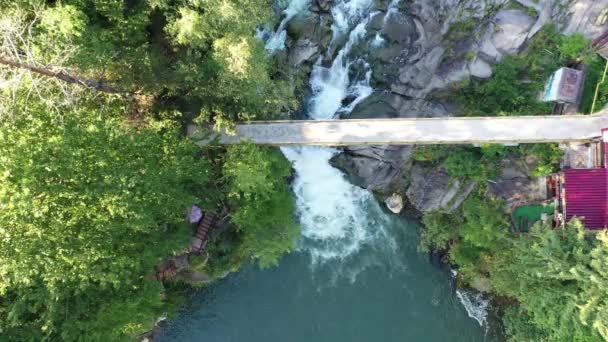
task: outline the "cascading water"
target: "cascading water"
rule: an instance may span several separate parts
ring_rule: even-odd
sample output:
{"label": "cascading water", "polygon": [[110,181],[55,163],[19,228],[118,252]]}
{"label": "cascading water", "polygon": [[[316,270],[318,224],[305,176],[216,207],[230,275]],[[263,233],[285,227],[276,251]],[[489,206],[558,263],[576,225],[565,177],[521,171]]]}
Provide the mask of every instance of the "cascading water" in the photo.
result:
{"label": "cascading water", "polygon": [[310,0],[290,0],[286,8],[282,11],[283,18],[275,32],[269,33],[267,37],[263,37],[266,35],[266,31],[259,31],[257,35],[261,38],[265,38],[265,49],[271,53],[280,50],[284,49],[287,35],[286,26],[289,21],[300,12],[307,10]]}
{"label": "cascading water", "polygon": [[[350,184],[341,172],[329,165],[329,159],[339,151],[329,148],[299,147],[281,149],[292,163],[297,173],[293,186],[297,202],[297,211],[302,228],[302,237],[298,249],[309,252],[314,264],[321,264],[330,260],[347,258],[360,250],[362,246],[378,239],[384,239],[392,245],[389,237],[384,233],[381,222],[370,222],[369,215],[364,214],[370,210],[381,211],[370,192]],[[348,40],[337,54],[329,68],[323,66],[321,57],[316,63],[311,74],[310,83],[312,94],[309,104],[308,116],[313,119],[331,119],[341,112],[350,112],[355,105],[372,93],[372,89],[369,84],[371,76],[369,65],[360,59],[350,59],[349,53],[365,36],[371,0],[359,0],[357,1],[341,1],[335,4],[332,10],[335,22],[332,28],[335,39],[341,35],[348,35]],[[363,76],[358,79],[351,80],[349,74],[352,63],[361,63],[366,70]],[[351,102],[345,105],[343,101],[347,97],[354,98]]]}
{"label": "cascading water", "polygon": [[[264,270],[249,266],[204,289],[159,341],[246,341],[257,342],[280,341],[306,342],[313,341],[341,341],[360,342],[377,340],[390,342],[411,341],[486,341],[476,322],[469,318],[448,285],[448,276],[432,268],[426,258],[416,251],[417,237],[413,224],[398,216],[385,214],[371,192],[350,184],[342,173],[328,163],[339,150],[319,147],[290,147],[281,149],[297,171],[292,187],[297,203],[297,213],[302,229],[298,252],[285,255],[277,267]],[[359,45],[368,43],[366,24],[375,13],[371,13],[373,0],[334,0],[332,10],[334,18],[332,50],[314,65],[310,80],[312,95],[308,103],[308,116],[313,119],[331,119],[348,113],[361,101],[373,92],[370,85],[371,67],[356,52]],[[296,15],[290,8],[306,11],[308,0],[292,0],[286,7],[283,20],[275,33],[265,39],[268,52],[284,47],[285,28],[290,18]],[[331,59],[331,65],[321,63]]]}
{"label": "cascading water", "polygon": [[[379,212],[378,205],[370,192],[349,184],[341,172],[329,165],[329,159],[339,151],[333,149],[308,147],[282,148],[287,158],[291,161],[296,172],[296,176],[293,187],[297,202],[297,211],[303,231],[299,249],[310,253],[314,265],[337,259],[343,260],[359,251],[366,244],[371,245],[376,244],[382,239],[385,245],[394,246],[394,242],[382,228],[382,222],[370,222],[366,213],[372,210]],[[369,0],[344,0],[336,2],[332,9],[334,20],[332,27],[333,43],[342,35],[348,34],[348,40],[336,56],[329,68],[323,66],[320,56],[311,73],[310,84],[313,94],[309,102],[308,116],[313,119],[333,119],[336,115],[352,111],[357,104],[371,94],[373,90],[370,85],[371,70],[368,64],[360,58],[354,58],[349,55],[353,47],[365,38],[367,22],[378,12],[369,13],[373,2]],[[481,325],[485,324],[487,301],[459,290],[457,296],[469,315]],[[349,76],[350,68],[355,63],[362,63],[366,71],[363,78],[351,80]],[[399,0],[392,0],[387,7],[384,23],[398,10]],[[377,46],[382,45],[384,41],[378,33],[371,44]],[[355,98],[345,106],[343,100],[348,97]],[[359,272],[350,270],[351,280]],[[278,28],[282,30],[288,21],[284,20]],[[374,217],[382,218],[384,214],[380,213]],[[299,6],[303,0],[295,0]]]}

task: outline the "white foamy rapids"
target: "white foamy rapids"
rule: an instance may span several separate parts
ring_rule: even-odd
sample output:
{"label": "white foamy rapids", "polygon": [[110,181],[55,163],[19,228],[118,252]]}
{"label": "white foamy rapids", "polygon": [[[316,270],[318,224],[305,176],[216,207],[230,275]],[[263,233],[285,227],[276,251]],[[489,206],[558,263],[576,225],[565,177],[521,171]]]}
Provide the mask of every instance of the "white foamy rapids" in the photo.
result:
{"label": "white foamy rapids", "polygon": [[290,0],[286,8],[283,12],[284,16],[277,29],[274,33],[270,33],[266,41],[265,46],[266,50],[272,53],[284,49],[285,45],[286,37],[286,26],[291,19],[299,13],[307,10],[309,6],[310,0]]}
{"label": "white foamy rapids", "polygon": [[[348,60],[348,55],[354,45],[356,44],[365,36],[367,20],[357,25],[351,32],[348,40],[344,47],[339,51],[330,68],[326,68],[321,65],[321,56],[313,68],[311,75],[310,84],[313,94],[310,104],[309,116],[314,119],[331,119],[343,106],[342,101],[348,96],[354,96],[356,104],[372,93],[372,88],[368,85],[371,78],[371,71],[368,70],[364,79],[351,85],[349,77],[349,71],[353,62]],[[348,106],[352,110],[354,106]],[[369,65],[365,64],[369,70]]]}
{"label": "white foamy rapids", "polygon": [[337,259],[343,259],[357,252],[364,244],[372,241],[382,236],[383,231],[370,229],[374,222],[369,221],[370,210],[376,210],[377,204],[371,193],[349,183],[341,172],[331,166],[328,160],[339,151],[334,149],[317,147],[290,147],[281,149],[285,155],[293,164],[296,174],[292,187],[296,197],[297,213],[302,229],[302,235],[299,245],[299,249],[309,252],[314,264]]}
{"label": "white foamy rapids", "polygon": [[332,8],[332,14],[334,21],[332,25],[332,31],[334,31],[334,39],[338,33],[346,33],[354,24],[359,22],[368,15],[370,9],[373,3],[373,0],[339,0]]}
{"label": "white foamy rapids", "polygon": [[375,48],[384,46],[385,40],[380,34],[381,33],[376,33],[376,34],[373,41],[371,43],[372,47],[376,47]]}
{"label": "white foamy rapids", "polygon": [[[291,161],[296,172],[292,187],[296,197],[297,213],[302,229],[302,235],[297,249],[308,252],[312,259],[312,265],[324,265],[333,260],[340,260],[336,274],[345,275],[353,281],[358,273],[367,265],[380,262],[374,258],[364,261],[358,260],[358,265],[352,265],[350,256],[356,255],[364,246],[378,246],[395,248],[396,244],[383,228],[386,218],[371,193],[349,183],[341,172],[329,164],[329,159],[339,151],[334,149],[317,147],[292,147],[281,149],[287,158]],[[340,29],[340,34],[348,34],[348,39],[336,56],[329,68],[321,66],[321,57],[312,70],[310,81],[312,96],[309,102],[308,116],[314,119],[332,119],[340,112],[349,112],[361,101],[371,94],[373,90],[370,86],[371,70],[367,63],[360,59],[349,60],[350,50],[365,37],[371,0],[338,1],[331,10],[335,21],[343,23],[332,26],[334,38]],[[356,75],[352,81],[349,75],[350,69],[355,62],[365,74]],[[349,104],[344,104],[343,100],[348,97],[352,98]],[[382,238],[382,242],[375,241]]]}
{"label": "white foamy rapids", "polygon": [[473,292],[461,289],[457,289],[456,294],[458,298],[464,307],[469,317],[477,321],[482,328],[486,324],[487,320],[487,313],[488,301],[484,298],[482,293],[473,293]]}

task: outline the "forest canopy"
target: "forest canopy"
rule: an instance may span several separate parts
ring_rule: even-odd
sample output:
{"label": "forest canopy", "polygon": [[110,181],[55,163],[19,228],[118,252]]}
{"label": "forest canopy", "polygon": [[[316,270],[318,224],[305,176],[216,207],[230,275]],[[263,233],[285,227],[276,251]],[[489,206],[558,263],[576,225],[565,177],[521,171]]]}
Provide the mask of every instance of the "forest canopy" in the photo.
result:
{"label": "forest canopy", "polygon": [[[191,278],[211,280],[254,260],[263,266],[275,265],[279,257],[292,249],[299,231],[293,216],[293,199],[286,183],[292,168],[279,151],[247,144],[227,148],[219,146],[199,147],[184,134],[186,124],[194,121],[218,128],[228,128],[238,121],[289,115],[296,107],[293,82],[286,73],[277,73],[261,42],[255,38],[255,28],[275,20],[269,2],[258,0],[243,1],[187,0],[124,1],[120,0],[0,1],[0,339],[20,341],[39,340],[129,341],[152,329],[157,319],[173,313],[185,287],[196,284]],[[187,249],[194,227],[185,223],[186,212],[193,203],[218,215],[222,222],[203,254],[187,255]],[[154,270],[161,262],[186,253],[188,266],[171,280],[158,281]]]}

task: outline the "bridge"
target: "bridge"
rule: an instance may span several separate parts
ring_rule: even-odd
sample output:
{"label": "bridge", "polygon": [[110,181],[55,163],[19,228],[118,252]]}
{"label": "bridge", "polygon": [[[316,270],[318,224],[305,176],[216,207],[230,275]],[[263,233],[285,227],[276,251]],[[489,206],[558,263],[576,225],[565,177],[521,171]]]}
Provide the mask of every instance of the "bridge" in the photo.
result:
{"label": "bridge", "polygon": [[[453,117],[433,118],[330,120],[270,121],[261,121],[237,124],[235,135],[223,133],[218,137],[221,144],[233,144],[246,139],[256,144],[276,146],[301,145],[336,146],[368,145],[451,144],[480,144],[489,143],[504,144],[588,141],[601,136],[601,129],[608,127],[608,109],[597,114],[587,115],[494,117]],[[189,134],[195,137],[197,129],[189,126]]]}

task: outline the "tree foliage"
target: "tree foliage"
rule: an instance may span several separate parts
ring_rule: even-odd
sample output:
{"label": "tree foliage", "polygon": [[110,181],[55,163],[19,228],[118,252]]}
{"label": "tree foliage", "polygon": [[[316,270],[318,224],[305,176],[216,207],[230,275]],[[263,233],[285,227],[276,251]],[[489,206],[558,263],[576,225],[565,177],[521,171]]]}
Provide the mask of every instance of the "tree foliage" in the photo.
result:
{"label": "tree foliage", "polygon": [[608,338],[608,308],[606,300],[608,293],[608,272],[607,268],[608,248],[608,231],[593,233],[586,231],[581,221],[574,220],[567,224],[565,229],[554,229],[547,225],[536,224],[528,234],[515,235],[509,232],[509,224],[499,201],[483,201],[476,196],[465,201],[461,212],[448,215],[435,213],[425,215],[424,222],[426,226],[421,239],[422,247],[441,248],[450,242],[450,259],[459,266],[461,279],[471,284],[483,277],[489,281],[489,290],[503,298],[514,298],[512,302],[504,307],[503,321],[505,330],[511,341],[601,341]]}
{"label": "tree foliage", "polygon": [[[290,112],[296,106],[290,74],[274,71],[260,41],[254,38],[255,28],[274,19],[268,0],[167,0],[133,1],[112,0],[0,1],[0,218],[0,340],[128,340],[151,328],[157,318],[167,312],[171,299],[161,300],[162,285],[153,277],[153,266],[175,253],[182,253],[192,232],[183,222],[186,208],[195,202],[210,210],[229,199],[224,207],[233,220],[209,246],[209,252],[189,260],[206,272],[211,268],[205,261],[208,256],[230,255],[230,261],[213,270],[218,275],[254,258],[264,267],[276,263],[281,254],[292,249],[299,232],[293,218],[293,201],[286,183],[291,167],[278,151],[249,145],[237,146],[227,149],[210,148],[203,151],[181,135],[183,122],[195,117],[219,127],[230,127],[235,121],[276,117]],[[102,91],[116,87],[123,90],[111,96]]]}
{"label": "tree foliage", "polygon": [[[149,327],[154,318],[136,312],[155,309],[136,305],[137,301],[151,302],[151,286],[144,279],[163,258],[184,248],[191,232],[182,225],[185,207],[202,200],[197,197],[210,177],[208,162],[196,157],[196,146],[187,140],[180,139],[172,125],[153,124],[137,130],[127,125],[108,111],[93,113],[84,103],[82,108],[55,112],[43,105],[34,106],[31,102],[20,108],[22,115],[0,122],[0,283],[0,327],[11,336],[35,336],[73,340],[85,336],[115,334],[114,329],[141,333],[140,319],[146,319],[145,328]],[[104,314],[102,304],[119,303],[129,298],[130,304],[123,304],[125,315],[111,318],[117,323],[108,331],[99,330],[109,323],[99,317]]]}
{"label": "tree foliage", "polygon": [[[273,72],[269,58],[265,54],[263,43],[254,36],[256,27],[268,23],[273,17],[269,1],[262,0],[236,1],[201,0],[149,1],[95,0],[90,1],[70,0],[50,3],[42,0],[1,5],[4,10],[0,15],[0,29],[6,41],[0,45],[0,54],[7,55],[18,61],[52,70],[59,70],[104,84],[109,84],[131,93],[143,94],[154,97],[160,102],[167,98],[196,103],[200,120],[214,123],[217,128],[232,126],[237,121],[279,117],[297,108],[292,77]],[[39,76],[29,71],[18,71],[0,65],[0,71],[19,84],[23,78],[36,82]]]}
{"label": "tree foliage", "polygon": [[240,253],[255,258],[262,267],[266,267],[276,264],[283,253],[291,251],[299,234],[299,230],[294,220],[294,200],[284,180],[291,175],[291,166],[282,154],[277,150],[261,147],[248,143],[244,143],[229,147],[224,168],[224,173],[228,180],[229,197],[234,209],[233,220],[241,233],[243,241]]}

